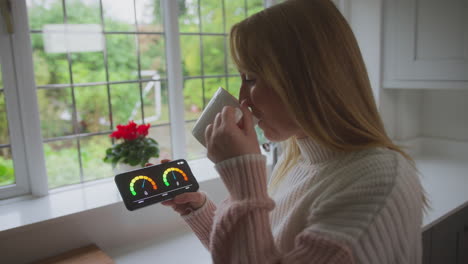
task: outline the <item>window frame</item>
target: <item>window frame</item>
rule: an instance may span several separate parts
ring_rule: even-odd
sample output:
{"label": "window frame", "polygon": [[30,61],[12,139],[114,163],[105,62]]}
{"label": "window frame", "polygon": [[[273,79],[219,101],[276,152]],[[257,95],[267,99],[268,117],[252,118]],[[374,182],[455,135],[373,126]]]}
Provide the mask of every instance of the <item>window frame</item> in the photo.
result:
{"label": "window frame", "polygon": [[30,194],[34,196],[45,196],[48,192],[48,185],[42,141],[36,91],[35,89],[32,56],[25,1],[8,1],[11,5],[11,14],[13,26],[13,34],[8,33],[3,26],[0,35],[0,45],[5,48],[0,49],[6,106],[11,148],[15,173],[15,184],[0,187],[0,199],[8,198],[21,195]]}
{"label": "window frame", "polygon": [[183,76],[181,62],[180,37],[178,17],[179,9],[177,1],[163,0],[161,2],[164,20],[164,29],[166,41],[166,61],[168,85],[169,114],[169,118],[171,126],[171,134],[172,156],[185,159],[187,155],[185,133],[184,101],[183,92]]}

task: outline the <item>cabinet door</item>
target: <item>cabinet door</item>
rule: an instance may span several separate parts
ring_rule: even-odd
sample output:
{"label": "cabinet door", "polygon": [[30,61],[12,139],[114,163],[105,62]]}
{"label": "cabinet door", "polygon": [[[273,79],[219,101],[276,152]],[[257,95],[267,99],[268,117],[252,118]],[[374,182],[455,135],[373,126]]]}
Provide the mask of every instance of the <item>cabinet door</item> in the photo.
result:
{"label": "cabinet door", "polygon": [[457,211],[441,222],[437,224],[432,228],[431,237],[431,243],[430,264],[443,264],[447,263],[454,264],[468,264],[468,206],[464,206],[466,207]]}
{"label": "cabinet door", "polygon": [[459,239],[459,246],[458,250],[459,254],[459,262],[457,263],[464,264],[468,264],[468,206],[466,206],[461,212],[459,217],[460,221],[460,228],[458,233]]}
{"label": "cabinet door", "polygon": [[[384,86],[389,87],[401,88],[405,86],[409,88],[445,88],[444,85],[454,84],[458,87],[468,88],[468,0],[396,0],[392,1],[385,1],[385,25],[384,29],[385,33],[384,48],[385,55],[384,59],[385,67]],[[427,86],[439,86],[437,87],[417,87],[422,85]]]}
{"label": "cabinet door", "polygon": [[429,229],[423,232],[422,237],[422,242],[423,252],[422,263],[425,264],[431,264],[430,260],[431,258],[431,242],[432,228]]}
{"label": "cabinet door", "polygon": [[441,222],[435,225],[432,229],[431,254],[431,264],[457,264],[457,257],[458,241],[457,236],[458,226],[458,222],[454,214],[445,219]]}

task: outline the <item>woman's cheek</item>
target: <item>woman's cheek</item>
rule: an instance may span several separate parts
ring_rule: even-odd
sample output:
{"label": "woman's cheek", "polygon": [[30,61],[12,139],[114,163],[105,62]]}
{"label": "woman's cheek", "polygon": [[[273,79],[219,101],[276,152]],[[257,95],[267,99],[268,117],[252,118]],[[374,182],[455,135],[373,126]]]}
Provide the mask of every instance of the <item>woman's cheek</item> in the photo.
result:
{"label": "woman's cheek", "polygon": [[259,110],[261,110],[257,108],[262,105],[262,101],[266,98],[262,98],[262,97],[261,93],[260,95],[258,89],[254,86],[251,91],[251,100],[254,106],[255,107]]}

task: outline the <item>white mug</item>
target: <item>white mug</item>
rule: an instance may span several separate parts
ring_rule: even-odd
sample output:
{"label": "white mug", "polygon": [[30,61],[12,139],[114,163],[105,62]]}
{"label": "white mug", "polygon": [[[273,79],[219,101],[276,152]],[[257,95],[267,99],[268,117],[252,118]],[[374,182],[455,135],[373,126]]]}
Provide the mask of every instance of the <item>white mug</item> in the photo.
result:
{"label": "white mug", "polygon": [[[242,112],[240,108],[241,107],[237,99],[223,88],[219,87],[207,105],[199,118],[196,122],[192,131],[193,136],[204,146],[206,147],[205,138],[205,130],[208,125],[214,122],[217,113],[221,112],[224,106],[231,106],[236,108],[236,124],[242,117]],[[259,121],[254,115],[253,117],[254,125],[256,125]]]}

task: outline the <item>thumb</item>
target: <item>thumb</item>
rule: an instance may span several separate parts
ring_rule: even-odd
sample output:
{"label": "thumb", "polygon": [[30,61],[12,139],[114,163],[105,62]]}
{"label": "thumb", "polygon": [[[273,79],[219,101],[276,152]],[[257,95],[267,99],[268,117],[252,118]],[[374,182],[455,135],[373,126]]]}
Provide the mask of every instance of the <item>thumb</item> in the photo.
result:
{"label": "thumb", "polygon": [[253,115],[248,108],[244,100],[241,104],[241,110],[243,114],[242,119],[242,126],[248,135],[249,134],[253,132],[254,132],[254,128]]}

